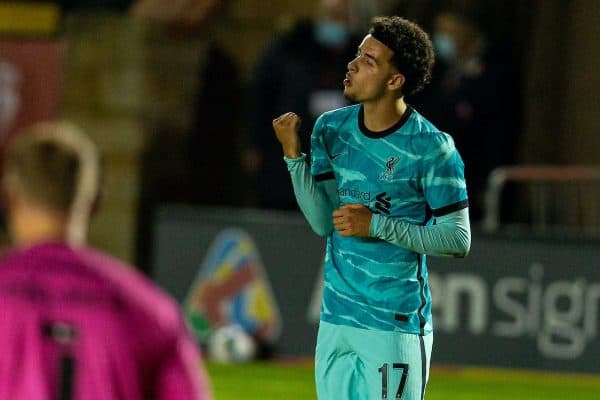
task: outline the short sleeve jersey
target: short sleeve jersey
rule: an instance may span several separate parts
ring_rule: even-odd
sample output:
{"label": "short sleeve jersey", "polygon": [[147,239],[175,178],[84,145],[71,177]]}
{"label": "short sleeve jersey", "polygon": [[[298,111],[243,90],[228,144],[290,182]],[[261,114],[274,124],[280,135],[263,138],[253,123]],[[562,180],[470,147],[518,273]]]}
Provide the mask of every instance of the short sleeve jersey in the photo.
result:
{"label": "short sleeve jersey", "polygon": [[[324,113],[316,122],[311,138],[311,173],[317,181],[332,179],[336,181],[340,204],[361,203],[373,212],[413,224],[424,225],[433,224],[437,217],[465,208],[468,204],[463,163],[451,137],[438,129],[410,106],[399,122],[383,132],[369,131],[364,124],[363,108],[359,104]],[[321,319],[327,322],[364,328],[412,333],[424,335],[432,331],[431,300],[425,256],[376,238],[343,237],[333,230],[327,237]]]}

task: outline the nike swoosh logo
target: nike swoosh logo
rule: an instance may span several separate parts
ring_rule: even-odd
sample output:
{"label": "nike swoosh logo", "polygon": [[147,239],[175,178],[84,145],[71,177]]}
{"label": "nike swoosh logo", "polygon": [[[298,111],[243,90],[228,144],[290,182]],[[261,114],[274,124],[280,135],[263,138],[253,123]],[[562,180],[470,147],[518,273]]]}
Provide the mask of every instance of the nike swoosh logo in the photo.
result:
{"label": "nike swoosh logo", "polygon": [[335,154],[331,156],[330,157],[331,160],[334,160],[339,157],[345,154],[346,153],[338,153],[336,154]]}

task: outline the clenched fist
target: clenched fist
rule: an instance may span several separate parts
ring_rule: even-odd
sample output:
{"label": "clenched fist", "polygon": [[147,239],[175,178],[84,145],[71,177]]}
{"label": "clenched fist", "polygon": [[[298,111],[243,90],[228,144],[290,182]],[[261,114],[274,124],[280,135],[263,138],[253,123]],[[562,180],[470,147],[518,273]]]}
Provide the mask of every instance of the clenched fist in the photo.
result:
{"label": "clenched fist", "polygon": [[333,218],[334,228],[338,231],[341,236],[346,236],[367,237],[369,234],[370,225],[372,216],[372,212],[365,206],[361,204],[346,204],[339,208],[333,212]]}
{"label": "clenched fist", "polygon": [[284,155],[289,158],[297,158],[301,156],[300,141],[298,132],[301,124],[301,120],[299,116],[292,112],[288,112],[273,120],[273,127],[278,140],[282,146]]}

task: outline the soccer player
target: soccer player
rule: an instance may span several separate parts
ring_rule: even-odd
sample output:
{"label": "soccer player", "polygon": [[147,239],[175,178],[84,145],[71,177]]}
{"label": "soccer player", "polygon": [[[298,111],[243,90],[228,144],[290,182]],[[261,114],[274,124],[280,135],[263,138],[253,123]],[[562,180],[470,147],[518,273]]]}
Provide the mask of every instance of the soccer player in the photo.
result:
{"label": "soccer player", "polygon": [[211,398],[208,383],[197,348],[185,325],[177,303],[134,269],[83,244],[88,218],[98,196],[99,166],[95,146],[73,125],[65,122],[40,123],[16,135],[9,147],[3,170],[2,185],[6,201],[8,226],[15,245],[0,261],[0,399],[48,399],[127,399],[202,400]]}
{"label": "soccer player", "polygon": [[273,121],[274,130],[281,144],[299,206],[314,231],[327,237],[322,304],[316,351],[316,382],[319,399],[423,399],[428,376],[433,339],[430,294],[425,255],[465,257],[470,249],[470,229],[468,217],[468,202],[462,162],[450,136],[440,131],[404,101],[404,97],[419,91],[429,81],[434,55],[429,36],[416,24],[395,16],[375,18],[368,33],[363,39],[343,81],[345,96],[357,104],[321,114],[314,128],[311,139],[311,164],[307,163],[298,143],[300,119],[295,113],[286,113]]}

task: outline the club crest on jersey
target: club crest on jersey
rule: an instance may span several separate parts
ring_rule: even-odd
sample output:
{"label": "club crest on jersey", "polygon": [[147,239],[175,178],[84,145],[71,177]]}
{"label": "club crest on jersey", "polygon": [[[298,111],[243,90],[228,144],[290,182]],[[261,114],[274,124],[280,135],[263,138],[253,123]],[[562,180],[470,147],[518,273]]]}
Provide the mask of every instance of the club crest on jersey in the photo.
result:
{"label": "club crest on jersey", "polygon": [[385,170],[380,174],[379,179],[379,180],[388,182],[392,181],[394,171],[396,166],[399,161],[399,157],[397,156],[392,156],[387,160]]}

